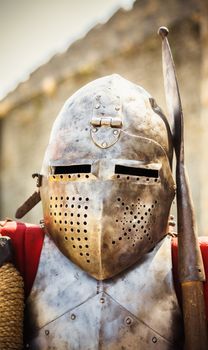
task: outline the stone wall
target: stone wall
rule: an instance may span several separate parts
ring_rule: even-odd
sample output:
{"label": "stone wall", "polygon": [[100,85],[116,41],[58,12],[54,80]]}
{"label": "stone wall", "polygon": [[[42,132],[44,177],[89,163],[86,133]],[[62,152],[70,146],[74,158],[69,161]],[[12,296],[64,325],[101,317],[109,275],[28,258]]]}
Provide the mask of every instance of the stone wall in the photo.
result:
{"label": "stone wall", "polygon": [[[65,53],[54,57],[47,63],[34,72],[28,81],[21,84],[0,103],[1,123],[1,171],[0,175],[1,205],[1,216],[7,216],[14,218],[15,209],[35,190],[35,181],[31,178],[31,174],[40,170],[45,148],[47,144],[51,127],[56,116],[66,99],[81,86],[98,77],[116,72],[128,79],[142,86],[154,96],[160,106],[165,110],[161,57],[161,41],[157,34],[157,30],[160,25],[167,25],[170,30],[169,40],[173,51],[182,98],[185,121],[186,158],[197,216],[200,229],[200,233],[207,234],[208,222],[202,210],[206,199],[203,195],[204,188],[208,193],[208,186],[204,177],[200,176],[200,172],[206,172],[202,165],[202,142],[206,137],[203,132],[206,121],[206,113],[202,111],[202,83],[208,73],[204,67],[202,77],[202,65],[205,50],[202,46],[201,32],[205,25],[204,13],[201,9],[204,3],[196,0],[145,0],[138,0],[131,11],[120,10],[105,24],[96,26],[82,39],[72,44]],[[41,217],[41,204],[25,216],[25,221],[38,222]]]}

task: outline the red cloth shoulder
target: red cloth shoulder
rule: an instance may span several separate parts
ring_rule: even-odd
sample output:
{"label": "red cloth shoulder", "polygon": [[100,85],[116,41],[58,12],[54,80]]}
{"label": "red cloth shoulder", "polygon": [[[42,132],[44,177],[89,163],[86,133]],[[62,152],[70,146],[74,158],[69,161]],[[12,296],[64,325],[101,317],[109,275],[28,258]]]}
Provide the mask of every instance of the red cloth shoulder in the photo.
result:
{"label": "red cloth shoulder", "polygon": [[[204,283],[204,294],[206,311],[207,319],[208,321],[208,237],[199,237],[199,242],[203,260],[205,272],[206,280]],[[172,252],[173,270],[173,274],[175,287],[177,296],[178,296],[179,302],[181,302],[181,292],[178,275],[178,243],[176,238],[175,237],[172,241]]]}
{"label": "red cloth shoulder", "polygon": [[20,272],[23,277],[25,285],[25,296],[28,296],[32,287],[36,274],[39,262],[40,255],[42,248],[44,237],[44,231],[37,225],[28,224],[19,222],[11,221],[5,222],[0,222],[0,234],[10,237],[12,241],[14,249],[14,261],[17,268]]}

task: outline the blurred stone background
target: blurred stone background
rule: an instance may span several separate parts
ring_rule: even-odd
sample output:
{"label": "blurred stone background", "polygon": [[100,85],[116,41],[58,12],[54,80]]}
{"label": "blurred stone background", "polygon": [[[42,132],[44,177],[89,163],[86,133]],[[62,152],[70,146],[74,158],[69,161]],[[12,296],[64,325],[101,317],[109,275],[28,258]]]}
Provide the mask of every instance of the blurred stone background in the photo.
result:
{"label": "blurred stone background", "polygon": [[[30,175],[35,172],[39,172],[53,122],[65,100],[80,87],[88,82],[101,76],[111,74],[115,72],[144,87],[149,93],[153,95],[159,105],[166,111],[163,84],[161,54],[161,41],[157,34],[158,27],[165,24],[170,30],[169,38],[175,62],[182,100],[185,122],[186,161],[189,174],[200,235],[208,235],[208,153],[207,149],[208,138],[208,0],[137,0],[131,10],[120,9],[104,24],[97,25],[88,32],[85,37],[76,41],[63,53],[55,55],[45,64],[41,66],[32,73],[27,81],[20,84],[0,102],[0,140],[1,144],[0,153],[0,212],[1,218],[8,217],[13,218],[17,207],[25,201],[33,192],[35,188],[35,182]],[[32,211],[25,216],[24,221],[38,223],[42,215],[40,203]]]}

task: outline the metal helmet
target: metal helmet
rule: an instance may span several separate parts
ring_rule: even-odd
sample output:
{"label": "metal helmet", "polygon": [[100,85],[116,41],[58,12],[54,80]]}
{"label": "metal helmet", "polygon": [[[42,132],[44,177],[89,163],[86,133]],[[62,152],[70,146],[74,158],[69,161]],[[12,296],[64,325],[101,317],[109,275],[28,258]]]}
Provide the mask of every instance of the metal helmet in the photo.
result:
{"label": "metal helmet", "polygon": [[41,174],[42,178],[40,193],[43,207],[44,221],[48,232],[62,253],[72,261],[98,280],[110,278],[132,265],[155,246],[166,234],[169,211],[175,192],[175,186],[171,171],[171,166],[173,149],[168,122],[152,97],[142,88],[116,74],[98,79],[86,85],[69,98],[55,121],[43,163]]}

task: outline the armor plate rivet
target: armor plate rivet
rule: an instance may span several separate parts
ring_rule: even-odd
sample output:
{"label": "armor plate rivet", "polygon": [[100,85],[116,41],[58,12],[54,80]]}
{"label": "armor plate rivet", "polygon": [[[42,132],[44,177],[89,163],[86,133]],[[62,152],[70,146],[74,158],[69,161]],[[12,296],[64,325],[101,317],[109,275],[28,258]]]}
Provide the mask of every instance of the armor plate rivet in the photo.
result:
{"label": "armor plate rivet", "polygon": [[93,128],[92,131],[94,133],[98,132],[97,131],[97,128]]}
{"label": "armor plate rivet", "polygon": [[176,222],[172,220],[169,221],[169,226],[175,227],[176,226]]}
{"label": "armor plate rivet", "polygon": [[116,106],[115,109],[117,111],[121,110],[120,109],[120,107]]}
{"label": "armor plate rivet", "polygon": [[48,331],[50,330],[45,330],[45,335],[48,336],[50,332]]}
{"label": "armor plate rivet", "polygon": [[43,219],[41,219],[40,222],[40,226],[41,228],[45,228],[45,224]]}
{"label": "armor plate rivet", "polygon": [[118,130],[114,130],[113,133],[115,135],[119,134],[118,133]]}
{"label": "armor plate rivet", "polygon": [[75,314],[71,314],[71,319],[74,320],[76,319],[76,315]]}
{"label": "armor plate rivet", "polygon": [[103,142],[102,145],[102,147],[107,147],[107,143],[105,142]]}
{"label": "armor plate rivet", "polygon": [[105,303],[105,299],[104,298],[100,298],[100,303]]}
{"label": "armor plate rivet", "polygon": [[155,337],[153,337],[152,340],[153,343],[156,343],[157,342],[157,338]]}
{"label": "armor plate rivet", "polygon": [[133,321],[133,319],[132,318],[128,316],[128,317],[125,318],[125,322],[127,325],[131,325]]}
{"label": "armor plate rivet", "polygon": [[95,107],[97,109],[101,108],[100,107],[100,104],[96,104]]}

